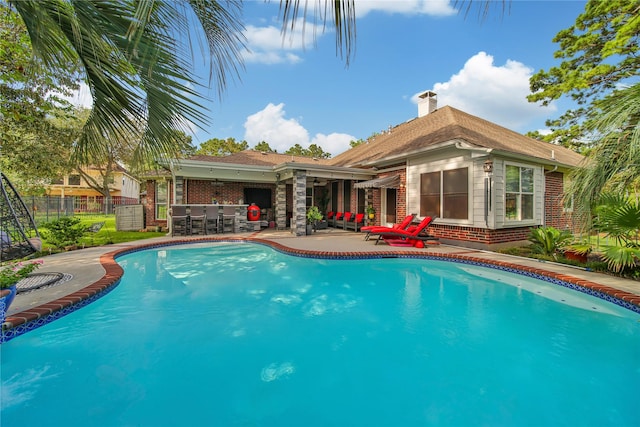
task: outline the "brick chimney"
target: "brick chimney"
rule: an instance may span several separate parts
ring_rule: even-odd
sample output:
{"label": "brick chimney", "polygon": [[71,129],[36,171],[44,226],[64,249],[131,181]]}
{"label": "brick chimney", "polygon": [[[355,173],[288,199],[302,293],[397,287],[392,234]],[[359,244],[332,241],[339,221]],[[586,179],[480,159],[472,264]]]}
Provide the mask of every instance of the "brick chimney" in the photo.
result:
{"label": "brick chimney", "polygon": [[426,115],[431,113],[437,109],[437,97],[436,93],[431,91],[427,91],[418,96],[419,97],[418,104],[418,117],[422,117]]}

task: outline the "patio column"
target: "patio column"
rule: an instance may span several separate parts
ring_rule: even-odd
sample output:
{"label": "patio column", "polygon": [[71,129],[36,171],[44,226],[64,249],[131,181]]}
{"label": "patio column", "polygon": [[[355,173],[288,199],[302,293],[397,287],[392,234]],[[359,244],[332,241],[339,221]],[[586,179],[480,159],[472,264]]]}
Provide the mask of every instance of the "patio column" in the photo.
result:
{"label": "patio column", "polygon": [[370,205],[374,206],[373,205],[374,201],[373,194],[372,195],[373,191],[371,188],[366,188],[365,191],[365,221],[366,225],[373,225],[375,220],[376,219],[372,220],[368,218],[370,217],[366,214],[366,208]]}
{"label": "patio column", "polygon": [[276,204],[275,211],[276,225],[278,230],[284,230],[286,227],[286,183],[284,182],[278,181],[276,188]]}
{"label": "patio column", "polygon": [[291,227],[292,233],[298,236],[306,235],[306,171],[300,170],[294,171],[293,180],[293,217],[291,221]]}
{"label": "patio column", "polygon": [[181,176],[176,176],[175,179],[175,185],[174,204],[183,204],[187,201],[184,198],[184,178]]}

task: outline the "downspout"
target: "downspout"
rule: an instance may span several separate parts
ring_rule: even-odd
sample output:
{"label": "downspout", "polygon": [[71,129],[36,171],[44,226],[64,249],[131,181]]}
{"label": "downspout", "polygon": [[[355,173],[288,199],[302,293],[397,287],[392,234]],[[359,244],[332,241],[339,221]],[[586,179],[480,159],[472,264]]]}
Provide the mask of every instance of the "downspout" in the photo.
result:
{"label": "downspout", "polygon": [[488,220],[489,216],[489,213],[492,209],[491,203],[492,201],[492,185],[493,165],[493,161],[491,158],[487,158],[483,165],[483,170],[485,174],[484,185],[484,213],[485,225],[488,230],[489,228]]}

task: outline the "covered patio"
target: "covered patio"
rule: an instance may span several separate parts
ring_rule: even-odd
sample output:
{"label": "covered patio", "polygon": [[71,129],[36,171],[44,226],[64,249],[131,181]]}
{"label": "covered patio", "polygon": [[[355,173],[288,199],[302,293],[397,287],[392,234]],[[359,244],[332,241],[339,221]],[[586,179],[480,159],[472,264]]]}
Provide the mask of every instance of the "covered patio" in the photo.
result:
{"label": "covered patio", "polygon": [[[306,212],[308,207],[321,205],[321,198],[329,196],[333,206],[350,206],[352,182],[370,182],[376,171],[357,168],[341,167],[326,165],[322,160],[256,152],[250,153],[243,152],[246,158],[234,160],[244,163],[232,163],[234,156],[217,159],[221,161],[192,159],[176,161],[167,161],[162,165],[170,172],[169,195],[166,199],[166,208],[170,213],[174,206],[235,206],[234,232],[256,231],[263,228],[247,220],[247,208],[255,203],[261,210],[261,224],[271,225],[278,230],[289,229],[292,234],[299,236],[306,234]],[[326,215],[327,205],[319,206],[322,213]],[[373,203],[373,197],[360,203]],[[170,229],[173,222],[169,218],[167,225]]]}

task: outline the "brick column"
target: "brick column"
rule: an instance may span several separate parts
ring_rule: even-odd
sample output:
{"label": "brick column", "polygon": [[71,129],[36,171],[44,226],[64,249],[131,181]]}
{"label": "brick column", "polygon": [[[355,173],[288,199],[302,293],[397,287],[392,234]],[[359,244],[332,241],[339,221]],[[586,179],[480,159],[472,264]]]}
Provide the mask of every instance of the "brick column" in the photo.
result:
{"label": "brick column", "polygon": [[276,186],[276,198],[275,215],[276,225],[278,230],[282,230],[286,229],[286,182],[278,182]]}
{"label": "brick column", "polygon": [[299,170],[294,172],[293,179],[293,216],[291,226],[292,233],[298,236],[306,235],[306,171]]}

